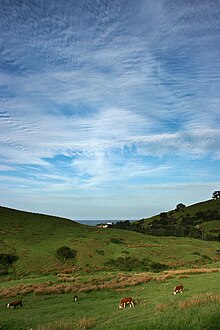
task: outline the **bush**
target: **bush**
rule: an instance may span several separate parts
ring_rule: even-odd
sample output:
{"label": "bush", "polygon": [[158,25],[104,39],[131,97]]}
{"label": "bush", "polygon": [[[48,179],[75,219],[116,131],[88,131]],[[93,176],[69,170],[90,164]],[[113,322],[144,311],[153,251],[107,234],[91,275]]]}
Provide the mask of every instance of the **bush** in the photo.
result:
{"label": "bush", "polygon": [[66,246],[61,246],[63,247],[58,248],[56,252],[58,258],[64,260],[68,259],[72,259],[76,257],[77,253],[77,251]]}
{"label": "bush", "polygon": [[211,261],[212,261],[212,258],[210,256],[206,255],[201,255],[201,256],[204,260]]}
{"label": "bush", "polygon": [[129,254],[129,251],[125,250],[121,251],[122,254]]}
{"label": "bush", "polygon": [[104,253],[105,255],[104,250],[96,250],[96,252],[100,255],[104,255]]}
{"label": "bush", "polygon": [[123,244],[123,239],[119,238],[111,238],[110,241],[111,243],[118,244]]}
{"label": "bush", "polygon": [[159,272],[168,268],[168,266],[164,264],[162,264],[158,262],[155,262],[151,263],[151,270],[154,272]]}
{"label": "bush", "polygon": [[141,260],[138,259],[134,257],[120,257],[116,259],[111,259],[107,262],[104,264],[107,266],[111,266],[121,270],[122,271],[128,271],[139,270],[148,271],[150,268],[149,261],[145,258]]}
{"label": "bush", "polygon": [[15,255],[13,255],[1,253],[0,256],[0,264],[4,265],[5,266],[10,266],[13,262],[17,261],[19,257]]}

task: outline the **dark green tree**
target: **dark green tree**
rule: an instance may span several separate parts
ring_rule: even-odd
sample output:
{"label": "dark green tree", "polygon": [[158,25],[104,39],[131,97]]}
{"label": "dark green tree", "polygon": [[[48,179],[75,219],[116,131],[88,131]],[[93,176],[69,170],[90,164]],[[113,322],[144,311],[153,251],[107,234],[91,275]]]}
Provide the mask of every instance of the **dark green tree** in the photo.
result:
{"label": "dark green tree", "polygon": [[14,262],[18,260],[19,257],[15,255],[13,255],[1,253],[0,256],[0,264],[9,266],[10,265]]}
{"label": "dark green tree", "polygon": [[187,206],[182,203],[180,203],[176,205],[176,210],[181,210],[185,208]]}
{"label": "dark green tree", "polygon": [[212,198],[216,200],[219,199],[220,199],[220,191],[214,191],[213,194]]}
{"label": "dark green tree", "polygon": [[60,259],[64,260],[71,259],[75,258],[75,257],[77,253],[77,251],[66,246],[61,246],[63,247],[58,248],[56,252],[57,253],[57,257]]}

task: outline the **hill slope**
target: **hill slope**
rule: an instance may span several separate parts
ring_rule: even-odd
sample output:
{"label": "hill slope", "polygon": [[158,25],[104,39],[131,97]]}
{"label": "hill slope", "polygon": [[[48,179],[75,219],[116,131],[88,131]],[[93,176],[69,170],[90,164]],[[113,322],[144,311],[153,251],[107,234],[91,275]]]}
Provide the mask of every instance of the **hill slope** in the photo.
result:
{"label": "hill slope", "polygon": [[[150,263],[160,263],[168,265],[170,267],[183,267],[211,265],[220,260],[216,253],[219,244],[216,242],[207,242],[188,238],[174,237],[155,237],[131,231],[116,229],[102,229],[95,227],[83,225],[73,221],[56,217],[14,210],[8,208],[0,207],[0,254],[16,256],[18,259],[10,264],[10,267],[0,264],[0,270],[15,274],[42,273],[56,272],[68,267],[76,267],[81,270],[86,270],[97,271],[101,269],[111,269],[111,267],[121,269],[121,265],[128,266],[133,270],[139,269],[145,267],[146,261]],[[76,259],[63,262],[56,257],[56,250],[62,246],[67,246],[77,251]],[[142,263],[144,258],[145,264]]]}
{"label": "hill slope", "polygon": [[192,237],[207,240],[213,240],[220,241],[220,200],[209,200],[204,202],[203,202],[188,206],[188,207],[182,204],[177,205],[177,208],[168,212],[163,212],[158,215],[148,218],[140,220],[131,224],[131,229],[135,230],[149,234],[159,236],[177,236]]}

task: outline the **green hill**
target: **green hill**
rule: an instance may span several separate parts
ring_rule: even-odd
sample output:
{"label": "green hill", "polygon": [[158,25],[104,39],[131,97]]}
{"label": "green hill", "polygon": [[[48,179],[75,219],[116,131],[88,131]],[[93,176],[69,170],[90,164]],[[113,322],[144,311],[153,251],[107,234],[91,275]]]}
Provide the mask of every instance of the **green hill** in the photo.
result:
{"label": "green hill", "polygon": [[[86,226],[70,220],[56,217],[13,210],[8,208],[0,207],[0,309],[1,313],[0,328],[7,330],[19,330],[34,329],[38,330],[109,329],[133,330],[148,329],[216,329],[219,322],[219,305],[220,299],[219,282],[220,256],[219,241],[208,241],[186,237],[153,236],[133,231],[111,228],[102,229],[97,227]],[[118,303],[123,296],[132,296],[135,300],[135,308],[118,309]],[[57,250],[65,246],[76,252],[76,256],[65,260],[57,258]],[[8,301],[22,299],[23,303],[23,308],[10,309],[5,307]],[[185,289],[183,294],[173,296],[173,288],[179,283],[183,283]],[[201,223],[210,231],[217,227],[210,220],[207,224]],[[74,303],[73,296],[77,293],[79,301]]]}
{"label": "green hill", "polygon": [[[187,267],[211,264],[215,263],[218,257],[217,251],[218,247],[217,242],[208,242],[179,237],[157,237],[143,234],[132,231],[111,228],[103,229],[95,227],[83,225],[70,220],[51,216],[26,212],[0,207],[0,258],[0,270],[2,274],[30,274],[51,273],[56,272],[73,267],[82,271],[94,271],[114,269],[123,270],[152,270],[160,270],[160,266],[174,267]],[[57,259],[57,251],[61,246],[66,246],[78,252],[74,259],[64,260]]]}
{"label": "green hill", "polygon": [[173,236],[190,237],[197,238],[205,240],[213,240],[220,241],[220,200],[209,200],[207,201],[188,206],[179,203],[175,209],[168,212],[162,212],[159,214],[152,217],[140,220],[132,223],[128,225],[126,229],[129,229],[152,235],[161,236]]}

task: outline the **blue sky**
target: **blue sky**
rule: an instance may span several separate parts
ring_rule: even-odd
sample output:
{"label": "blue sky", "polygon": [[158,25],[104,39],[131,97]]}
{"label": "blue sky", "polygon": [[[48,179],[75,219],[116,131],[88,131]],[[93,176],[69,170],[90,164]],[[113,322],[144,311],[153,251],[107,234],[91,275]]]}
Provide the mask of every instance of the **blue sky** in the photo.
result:
{"label": "blue sky", "polygon": [[220,13],[220,2],[216,0],[188,0],[184,1],[146,0],[36,0],[0,0],[0,201],[1,205],[30,211],[62,216],[73,219],[138,219],[174,208],[180,202],[187,205],[210,199],[214,190],[220,190]]}

